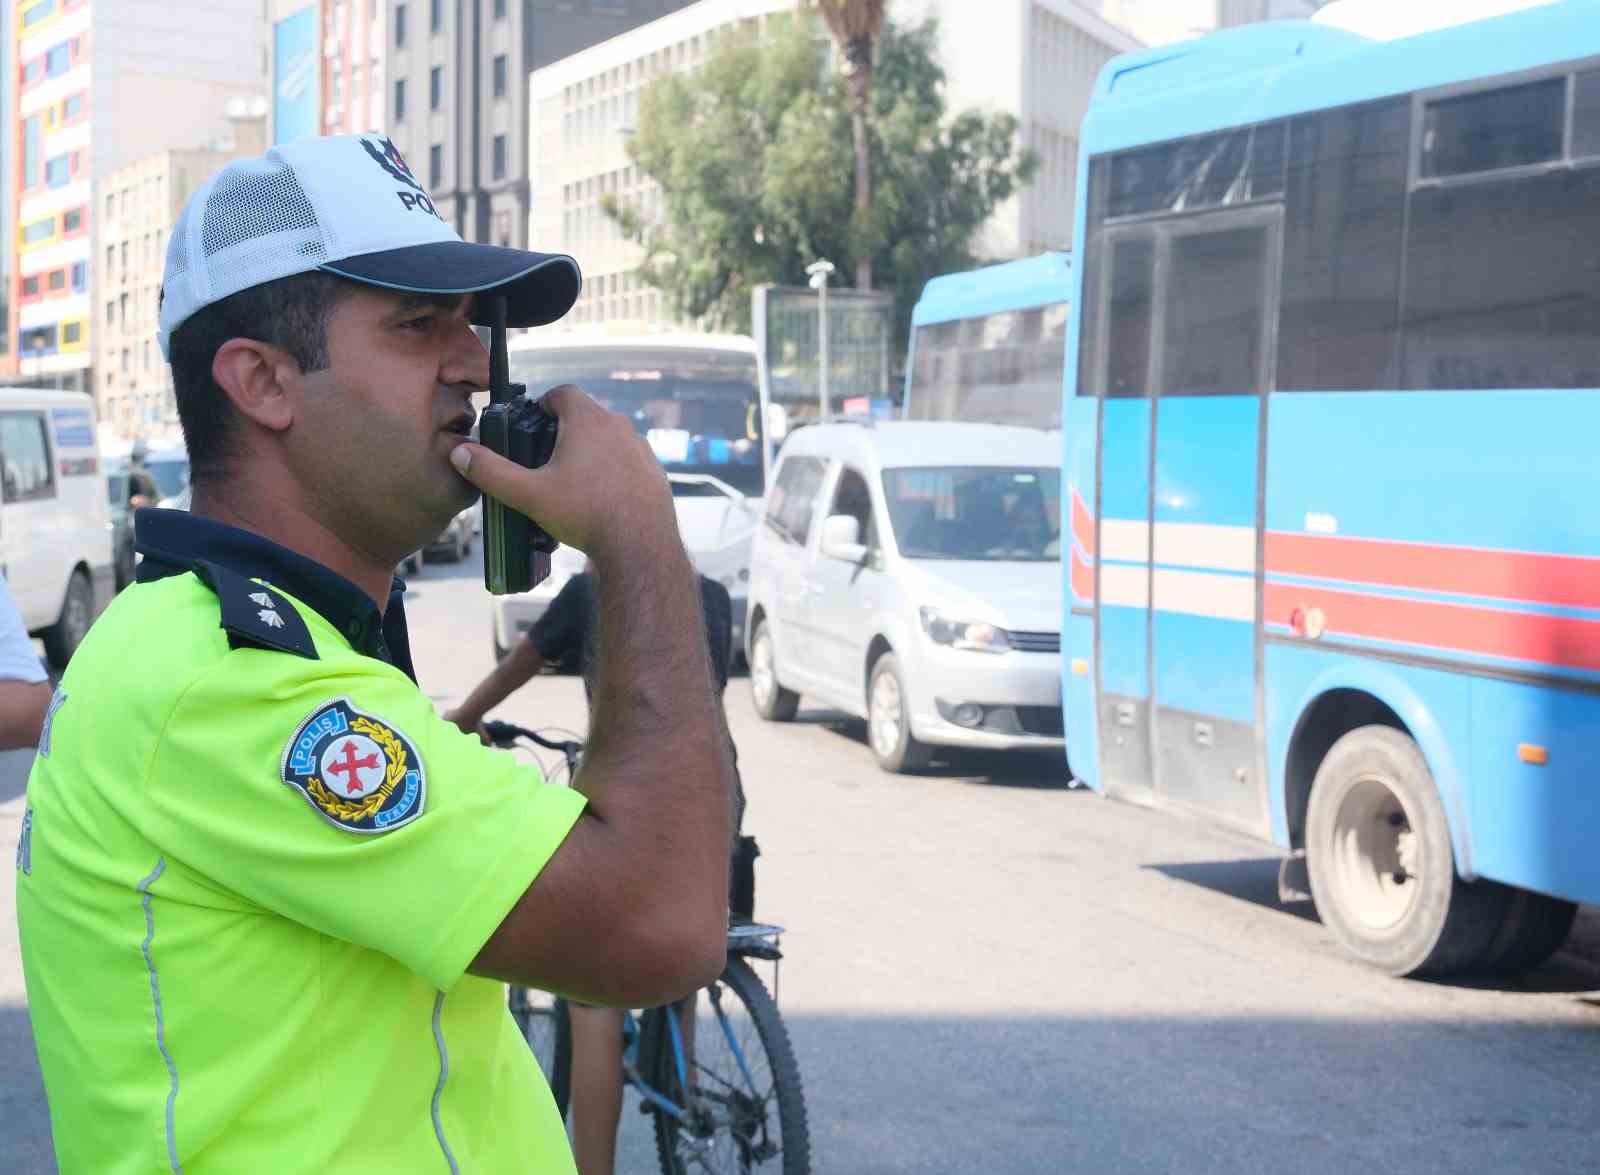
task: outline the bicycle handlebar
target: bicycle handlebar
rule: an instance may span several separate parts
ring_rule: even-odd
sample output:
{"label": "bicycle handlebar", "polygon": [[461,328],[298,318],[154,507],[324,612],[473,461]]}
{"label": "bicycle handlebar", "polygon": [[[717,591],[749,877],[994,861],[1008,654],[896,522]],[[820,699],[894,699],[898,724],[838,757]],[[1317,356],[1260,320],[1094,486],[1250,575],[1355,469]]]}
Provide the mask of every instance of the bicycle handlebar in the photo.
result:
{"label": "bicycle handlebar", "polygon": [[535,731],[507,722],[495,720],[484,721],[483,726],[491,741],[497,745],[506,746],[513,744],[519,738],[526,739],[544,748],[568,754],[581,753],[583,746],[582,742],[553,740],[547,738]]}

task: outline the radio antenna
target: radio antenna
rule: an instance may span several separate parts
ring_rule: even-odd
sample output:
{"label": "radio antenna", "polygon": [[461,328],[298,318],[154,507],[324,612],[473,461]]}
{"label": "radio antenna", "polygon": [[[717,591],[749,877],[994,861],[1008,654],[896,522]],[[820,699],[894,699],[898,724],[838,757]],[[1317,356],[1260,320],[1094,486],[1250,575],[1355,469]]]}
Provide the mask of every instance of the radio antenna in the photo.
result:
{"label": "radio antenna", "polygon": [[510,383],[506,333],[507,306],[505,297],[501,295],[493,298],[491,302],[490,379],[490,403],[500,403],[508,401],[513,397]]}

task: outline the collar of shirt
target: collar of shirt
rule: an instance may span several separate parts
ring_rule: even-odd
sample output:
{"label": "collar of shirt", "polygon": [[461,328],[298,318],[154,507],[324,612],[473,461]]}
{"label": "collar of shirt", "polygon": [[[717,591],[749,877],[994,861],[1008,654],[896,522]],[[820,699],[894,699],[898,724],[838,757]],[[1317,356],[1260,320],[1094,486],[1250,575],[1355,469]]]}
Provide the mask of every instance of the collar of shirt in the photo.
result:
{"label": "collar of shirt", "polygon": [[348,639],[353,649],[396,666],[416,681],[403,602],[404,584],[398,577],[392,580],[387,608],[380,614],[373,600],[355,584],[317,562],[254,533],[181,510],[148,508],[137,511],[135,519],[136,550],[143,556],[136,578],[143,583],[189,572],[202,560],[217,564],[240,575],[277,586],[314,609]]}

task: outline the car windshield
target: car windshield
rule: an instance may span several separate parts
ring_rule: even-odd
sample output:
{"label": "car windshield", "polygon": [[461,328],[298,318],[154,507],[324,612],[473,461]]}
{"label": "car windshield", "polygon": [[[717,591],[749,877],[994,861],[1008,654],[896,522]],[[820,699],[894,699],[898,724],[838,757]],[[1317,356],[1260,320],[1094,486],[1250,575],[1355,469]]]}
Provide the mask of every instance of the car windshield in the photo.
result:
{"label": "car windshield", "polygon": [[1059,559],[1059,469],[1039,467],[922,467],[885,470],[883,475],[884,491],[896,543],[903,557],[915,559],[994,561],[1053,561]]}
{"label": "car windshield", "polygon": [[509,357],[511,380],[524,384],[534,397],[561,383],[575,383],[608,407],[627,415],[669,472],[712,475],[749,497],[763,494],[762,447],[755,353],[707,346],[613,345],[512,351]]}

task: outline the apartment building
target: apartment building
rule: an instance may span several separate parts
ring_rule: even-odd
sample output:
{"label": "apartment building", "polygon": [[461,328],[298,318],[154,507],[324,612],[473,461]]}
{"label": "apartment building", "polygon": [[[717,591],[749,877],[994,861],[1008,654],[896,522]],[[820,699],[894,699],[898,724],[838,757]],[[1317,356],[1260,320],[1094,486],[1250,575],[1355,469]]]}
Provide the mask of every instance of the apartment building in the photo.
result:
{"label": "apartment building", "polygon": [[158,151],[109,173],[98,183],[98,318],[94,349],[95,392],[101,420],[115,436],[129,438],[164,431],[178,422],[170,373],[157,344],[160,284],[169,235],[187,199],[206,179],[235,158],[258,155],[267,148],[266,117],[241,103],[230,150],[219,147]]}
{"label": "apartment building", "polygon": [[167,147],[205,145],[227,138],[229,101],[259,96],[264,56],[261,0],[14,0],[8,27],[13,63],[10,75],[15,164],[8,175],[15,230],[6,240],[16,375],[89,391],[99,316],[97,182],[132,161]]}
{"label": "apartment building", "polygon": [[526,248],[530,204],[527,76],[534,70],[685,6],[689,0],[390,0],[386,46],[388,87],[385,129],[429,190],[441,215],[468,239]]}

